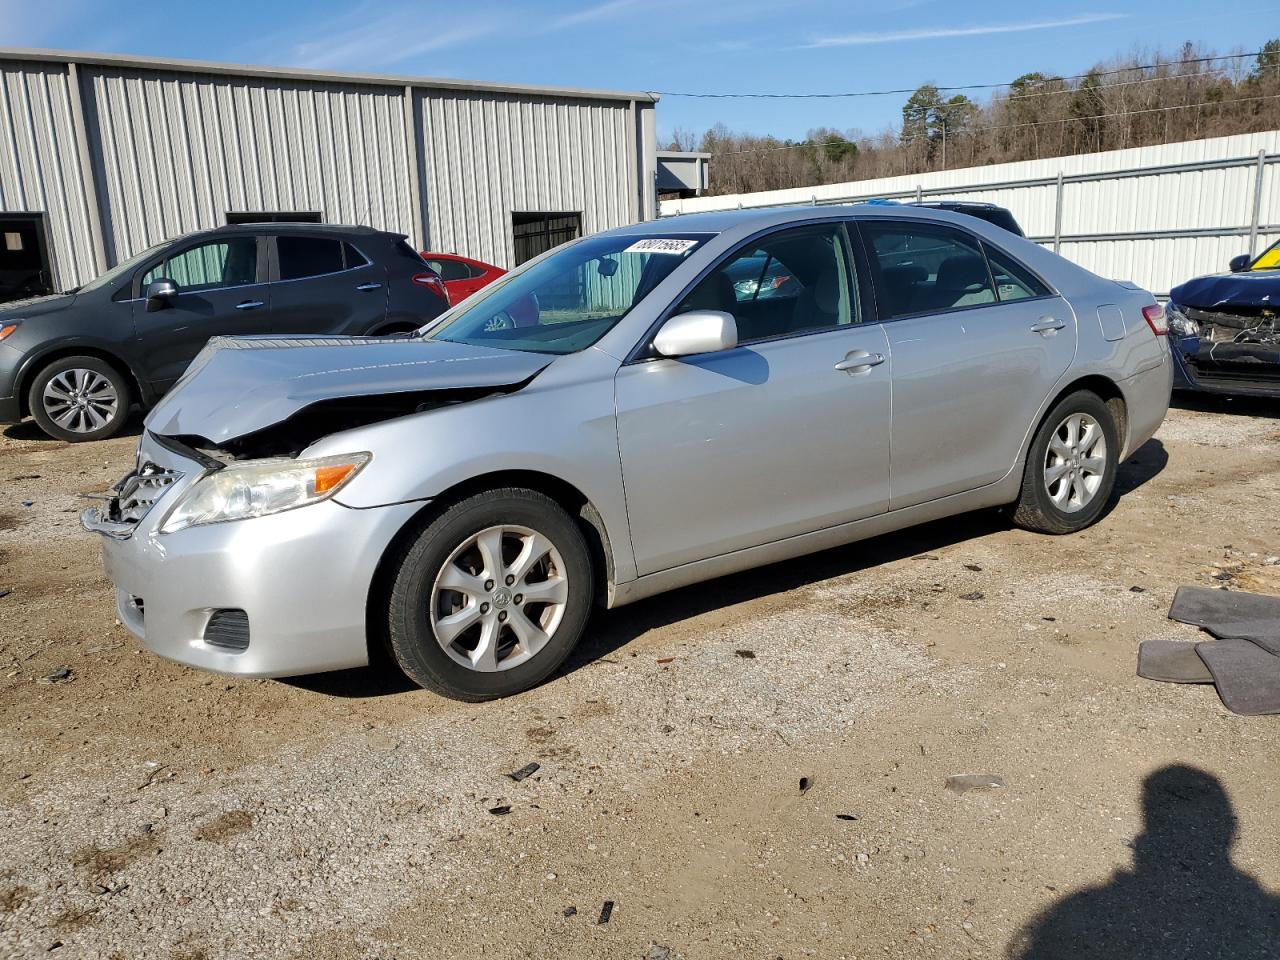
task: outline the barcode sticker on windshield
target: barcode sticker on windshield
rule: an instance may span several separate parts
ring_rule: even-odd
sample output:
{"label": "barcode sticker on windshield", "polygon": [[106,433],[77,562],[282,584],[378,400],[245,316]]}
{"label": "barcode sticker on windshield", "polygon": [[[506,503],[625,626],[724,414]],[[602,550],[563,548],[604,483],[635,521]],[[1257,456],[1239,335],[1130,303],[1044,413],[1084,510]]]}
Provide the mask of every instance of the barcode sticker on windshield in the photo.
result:
{"label": "barcode sticker on windshield", "polygon": [[683,255],[696,246],[699,241],[686,239],[662,238],[651,238],[638,241],[625,249],[624,253],[651,253],[677,255]]}

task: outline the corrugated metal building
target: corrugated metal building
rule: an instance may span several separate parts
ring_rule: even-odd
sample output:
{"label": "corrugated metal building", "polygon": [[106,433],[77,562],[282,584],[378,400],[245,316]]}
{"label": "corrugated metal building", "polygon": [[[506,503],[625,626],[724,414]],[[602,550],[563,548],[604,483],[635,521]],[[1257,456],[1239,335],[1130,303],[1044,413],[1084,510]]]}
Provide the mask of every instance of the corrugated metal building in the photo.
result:
{"label": "corrugated metal building", "polygon": [[1190,277],[1226,270],[1229,259],[1251,250],[1256,254],[1280,237],[1280,130],[1105,152],[1010,163],[811,187],[662,201],[662,216],[740,207],[851,202],[880,197],[906,200],[957,199],[992,202],[1011,209],[1028,236],[1104,277],[1133,280],[1158,295]]}
{"label": "corrugated metal building", "polygon": [[109,266],[163,240],[191,231],[264,216],[363,224],[404,233],[424,249],[460,253],[509,268],[552,241],[647,219],[655,214],[656,97],[647,93],[622,93],[276,69],[90,54],[0,49],[0,230],[15,258],[33,241],[44,247],[53,290],[79,285]]}

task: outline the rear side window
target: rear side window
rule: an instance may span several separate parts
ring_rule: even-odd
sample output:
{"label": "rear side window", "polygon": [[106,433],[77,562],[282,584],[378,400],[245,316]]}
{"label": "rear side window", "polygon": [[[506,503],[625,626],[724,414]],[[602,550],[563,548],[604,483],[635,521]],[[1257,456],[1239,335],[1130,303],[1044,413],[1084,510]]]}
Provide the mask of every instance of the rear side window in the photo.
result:
{"label": "rear side window", "polygon": [[864,221],[863,226],[877,278],[878,301],[881,319],[924,313],[938,312],[997,302],[997,298],[981,247],[975,239],[959,231],[931,224],[906,221]]}
{"label": "rear side window", "polygon": [[446,281],[465,280],[470,279],[473,275],[468,265],[462,262],[443,258],[431,258],[426,260],[427,265]]}
{"label": "rear side window", "polygon": [[1024,267],[1002,252],[986,244],[983,244],[988,260],[1000,302],[1051,295],[1047,286]]}
{"label": "rear side window", "polygon": [[294,280],[340,272],[344,269],[343,256],[343,243],[337,240],[309,237],[280,236],[276,238],[279,263],[279,276],[281,280]]}

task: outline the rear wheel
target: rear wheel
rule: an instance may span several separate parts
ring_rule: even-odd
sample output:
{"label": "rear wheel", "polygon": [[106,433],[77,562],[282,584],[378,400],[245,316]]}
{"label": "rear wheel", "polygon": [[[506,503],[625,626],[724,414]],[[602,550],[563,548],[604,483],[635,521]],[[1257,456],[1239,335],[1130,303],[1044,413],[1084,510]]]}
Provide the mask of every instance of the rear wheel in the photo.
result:
{"label": "rear wheel", "polygon": [[28,394],[28,405],[32,415],[43,431],[55,438],[73,442],[100,440],[113,436],[123,427],[128,415],[131,399],[128,382],[124,376],[110,364],[100,358],[88,356],[71,356],[54,361],[39,372],[31,384]]}
{"label": "rear wheel", "polygon": [[1076,532],[1094,523],[1104,510],[1114,486],[1119,454],[1119,439],[1111,412],[1101,398],[1089,391],[1079,391],[1064,398],[1048,414],[1034,438],[1028,455],[1020,498],[1015,507],[1013,519],[1017,525],[1038,532],[1057,534]]}
{"label": "rear wheel", "polygon": [[401,557],[392,589],[388,614],[391,651],[404,672],[419,685],[456,700],[481,701],[514,694],[535,686],[561,665],[582,635],[591,607],[593,583],[590,554],[576,522],[553,500],[532,490],[509,488],[478,494],[451,507],[427,526]]}

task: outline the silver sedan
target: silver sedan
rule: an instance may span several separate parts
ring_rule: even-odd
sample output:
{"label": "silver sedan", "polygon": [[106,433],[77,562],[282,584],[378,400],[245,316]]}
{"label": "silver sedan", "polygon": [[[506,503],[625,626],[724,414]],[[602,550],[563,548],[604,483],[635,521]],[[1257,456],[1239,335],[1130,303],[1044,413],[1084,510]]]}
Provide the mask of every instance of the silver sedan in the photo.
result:
{"label": "silver sedan", "polygon": [[1150,438],[1167,412],[1172,372],[1163,314],[1149,293],[1089,273],[1032,243],[963,215],[908,207],[851,206],[705,214],[634,225],[566,244],[521,267],[410,338],[235,338],[212,341],[148,418],[135,469],[83,523],[101,534],[121,619],[150,650],[183,663],[244,676],[280,676],[358,666],[384,644],[410,678],[447,696],[476,701],[516,693],[549,677],[579,641],[593,604],[612,608],[666,590],[965,511],[1006,507],[1014,524],[1047,534],[1067,534],[1092,524],[1108,506],[1119,463]]}

